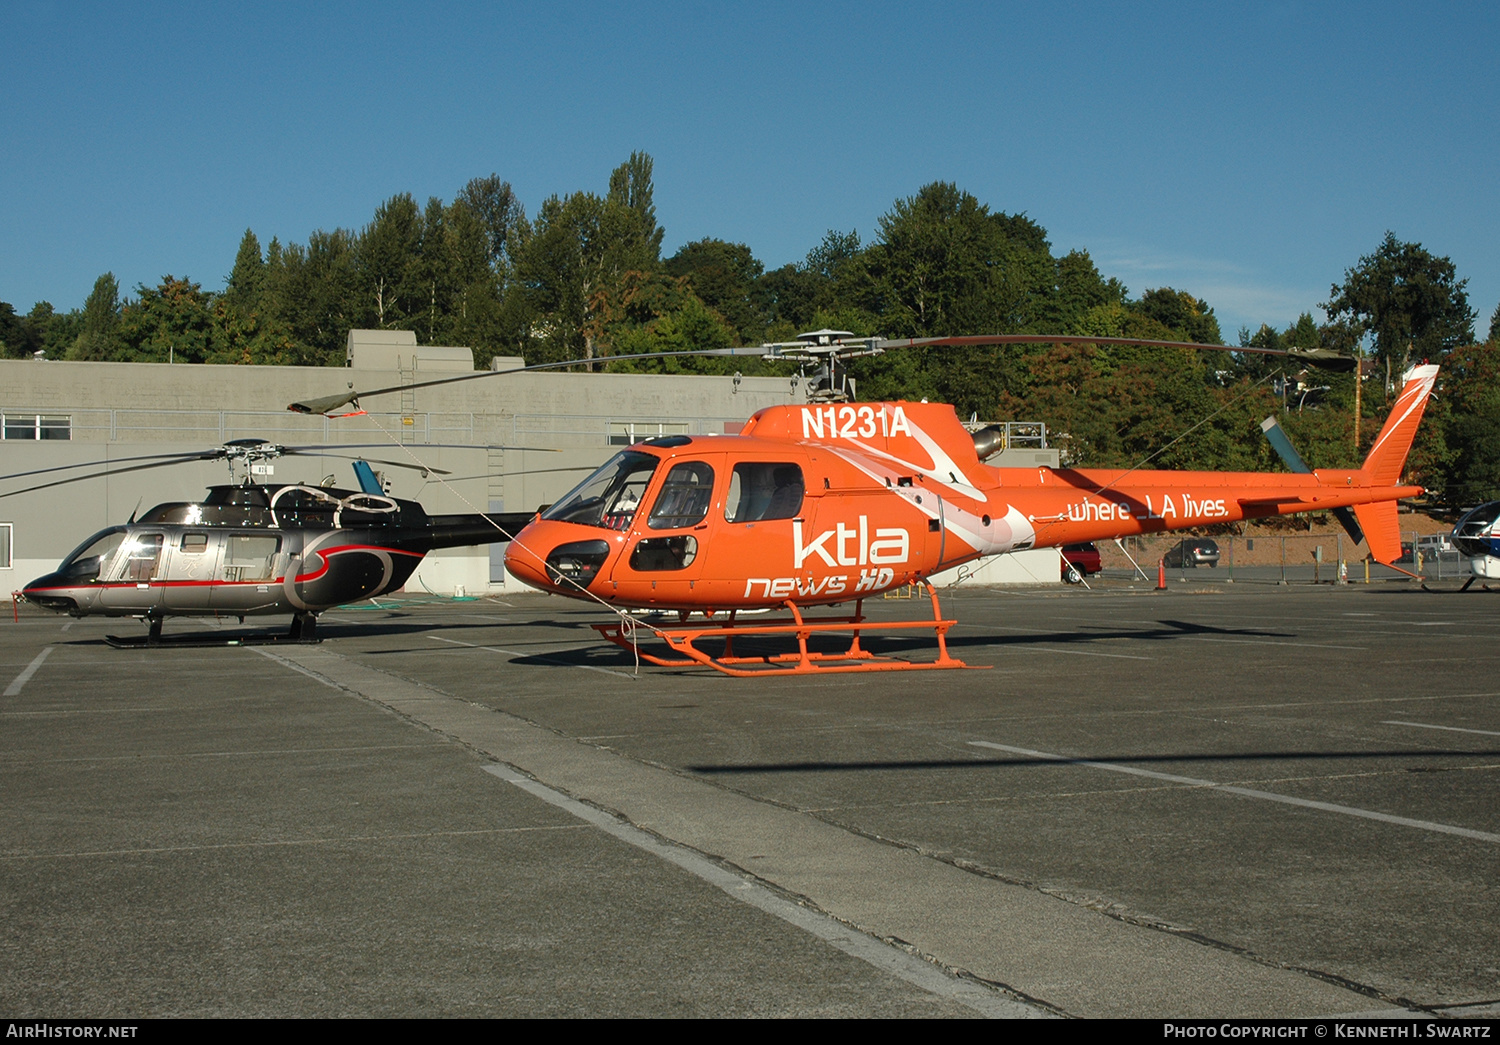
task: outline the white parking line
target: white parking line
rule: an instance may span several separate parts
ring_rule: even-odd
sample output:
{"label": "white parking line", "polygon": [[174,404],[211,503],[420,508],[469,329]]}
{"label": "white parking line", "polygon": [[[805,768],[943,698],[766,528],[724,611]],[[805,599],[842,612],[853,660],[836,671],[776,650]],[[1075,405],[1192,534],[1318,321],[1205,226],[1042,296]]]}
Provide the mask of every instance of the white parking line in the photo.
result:
{"label": "white parking line", "polygon": [[1382,724],[1387,724],[1417,728],[1465,733],[1492,736],[1500,736],[1500,732],[1439,725],[1395,720],[1382,720]]}
{"label": "white parking line", "polygon": [[617,817],[569,797],[502,764],[485,765],[482,769],[585,821],[616,838],[674,864],[742,902],[789,923],[828,943],[833,947],[935,995],[954,1001],[990,1018],[1050,1018],[1052,1013],[1007,997],[975,982],[950,976],[931,963],[852,928],[823,913],[798,904],[715,863],[695,851],[662,840]]}
{"label": "white parking line", "polygon": [[47,658],[54,647],[49,645],[43,648],[30,663],[11,683],[4,691],[3,695],[7,697],[19,695],[22,689],[40,667]]}
{"label": "white parking line", "polygon": [[1208,788],[1241,796],[1318,810],[1489,842],[1500,842],[1500,834],[1398,816],[1331,803],[1322,802],[1220,783],[1208,780],[1163,773],[1124,765],[1092,761],[984,741],[969,741],[968,745],[1032,757],[1041,760],[1058,762],[1177,783],[1193,787]]}

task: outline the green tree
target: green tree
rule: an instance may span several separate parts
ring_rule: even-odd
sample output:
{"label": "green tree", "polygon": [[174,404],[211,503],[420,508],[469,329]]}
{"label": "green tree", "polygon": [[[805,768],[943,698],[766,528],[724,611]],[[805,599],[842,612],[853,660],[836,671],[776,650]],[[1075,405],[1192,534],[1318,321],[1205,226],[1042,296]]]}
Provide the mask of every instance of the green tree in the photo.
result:
{"label": "green tree", "polygon": [[1034,289],[1046,290],[1050,277],[1051,255],[1038,255],[1036,244],[1046,244],[1043,232],[1027,219],[993,213],[970,194],[949,183],[931,183],[912,197],[900,200],[879,220],[879,241],[867,252],[872,294],[869,304],[886,325],[888,336],[924,336],[1021,331],[1033,317],[1028,309]]}
{"label": "green tree", "polygon": [[1346,271],[1344,284],[1331,286],[1330,300],[1321,306],[1332,320],[1346,319],[1357,324],[1362,332],[1373,335],[1376,359],[1383,362],[1392,379],[1398,378],[1414,358],[1438,359],[1451,349],[1472,340],[1474,314],[1466,295],[1467,280],[1457,280],[1455,267],[1447,257],[1435,257],[1418,244],[1399,242],[1389,230],[1377,250]]}
{"label": "green tree", "polygon": [[[470,201],[472,194],[461,193],[444,213],[442,257],[447,269],[448,298],[434,337],[446,343],[492,349],[514,339],[514,333],[504,328],[502,306],[510,267],[505,254],[507,242],[517,242],[520,236],[509,228],[497,233],[481,212]],[[431,249],[424,240],[424,250]]]}
{"label": "green tree", "polygon": [[659,262],[664,230],[657,225],[654,205],[653,160],[647,153],[633,152],[628,160],[610,175],[604,218],[607,230],[619,236],[621,241],[612,248],[618,252],[615,262],[623,270],[635,269],[644,271],[653,267]]}
{"label": "green tree", "polygon": [[1164,287],[1147,291],[1139,301],[1130,306],[1133,311],[1158,323],[1170,333],[1173,339],[1191,342],[1210,344],[1222,344],[1222,335],[1212,308],[1186,291]]}
{"label": "green tree", "polygon": [[26,349],[27,333],[25,321],[15,313],[14,306],[7,302],[0,301],[0,356],[15,358],[23,358],[29,354]]}
{"label": "green tree", "polygon": [[828,326],[838,329],[853,329],[846,325],[835,326],[818,320],[819,313],[836,313],[858,308],[856,301],[870,297],[863,290],[869,281],[863,262],[863,252],[858,231],[843,232],[828,230],[820,244],[812,249],[801,264],[790,264],[762,275],[756,282],[756,297],[764,311],[767,323],[765,340],[787,341],[799,333]]}
{"label": "green tree", "polygon": [[671,276],[685,278],[693,292],[704,304],[718,313],[734,330],[736,340],[742,343],[758,343],[763,337],[767,324],[764,303],[758,293],[757,282],[764,273],[764,265],[755,258],[748,246],[715,239],[705,239],[685,245],[665,263],[665,270]]}
{"label": "green tree", "polygon": [[455,206],[465,208],[477,221],[485,236],[485,254],[487,263],[498,275],[502,275],[509,258],[526,232],[525,212],[509,183],[492,173],[489,177],[471,179],[455,198]]}
{"label": "green tree", "polygon": [[355,237],[346,230],[314,231],[305,247],[294,243],[283,248],[275,238],[267,248],[266,280],[263,289],[265,323],[258,333],[266,339],[255,348],[256,357],[296,365],[343,365],[349,328],[369,325],[374,312]]}
{"label": "green tree", "polygon": [[66,313],[57,313],[49,301],[41,301],[36,303],[26,317],[29,341],[33,351],[39,349],[45,352],[48,358],[64,359],[82,331],[83,315],[81,310],[73,309]]}
{"label": "green tree", "polygon": [[374,218],[358,237],[355,260],[361,299],[355,311],[357,317],[378,329],[408,329],[412,317],[421,313],[426,303],[426,283],[420,262],[423,236],[422,214],[410,194],[401,193],[384,202],[376,211]]}
{"label": "green tree", "polygon": [[121,310],[118,282],[111,272],[99,276],[85,303],[82,316],[81,330],[69,351],[69,358],[81,360],[104,360],[114,358],[119,348],[118,330]]}
{"label": "green tree", "polygon": [[1435,402],[1444,431],[1446,456],[1441,483],[1445,499],[1455,505],[1470,505],[1500,497],[1500,341],[1493,338],[1483,344],[1464,346],[1452,351],[1445,360],[1443,395]]}
{"label": "green tree", "polygon": [[225,300],[244,312],[255,312],[260,306],[260,297],[265,278],[265,264],[258,239],[248,227],[240,244],[232,270],[226,281]]}
{"label": "green tree", "polygon": [[1104,279],[1086,251],[1072,251],[1056,261],[1052,291],[1042,309],[1040,332],[1084,334],[1088,316],[1123,307],[1127,299],[1126,287],[1117,278]]}
{"label": "green tree", "polygon": [[611,174],[605,197],[579,191],[565,198],[553,196],[542,204],[530,235],[516,255],[517,294],[523,303],[526,329],[526,358],[531,362],[577,358],[593,359],[602,354],[599,339],[609,324],[609,302],[619,296],[628,273],[654,273],[660,269],[659,251],[664,232],[655,224],[650,157],[637,152]]}
{"label": "green tree", "polygon": [[[1055,319],[1058,271],[1042,228],[1026,216],[997,213],[951,183],[927,184],[915,196],[900,200],[879,220],[879,239],[851,265],[856,294],[840,294],[840,303],[853,305],[876,318],[882,335],[915,337],[992,333],[1043,332]],[[864,389],[872,393],[891,392],[891,380],[902,383],[906,394],[940,398],[955,404],[963,413],[991,414],[1000,395],[1019,381],[1016,368],[1026,352],[949,348],[914,350],[886,373],[869,366],[856,367]]]}
{"label": "green tree", "polygon": [[123,361],[200,363],[209,361],[219,353],[222,331],[212,310],[212,295],[203,291],[200,284],[166,274],[157,287],[137,286],[137,299],[127,303],[123,309],[119,329],[120,346],[115,357]]}

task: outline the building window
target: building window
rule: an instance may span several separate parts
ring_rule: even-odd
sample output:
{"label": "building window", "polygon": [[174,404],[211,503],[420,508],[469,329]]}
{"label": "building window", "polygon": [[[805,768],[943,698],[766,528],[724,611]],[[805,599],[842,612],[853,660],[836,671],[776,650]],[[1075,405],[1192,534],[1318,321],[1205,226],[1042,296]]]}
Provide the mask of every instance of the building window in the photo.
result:
{"label": "building window", "polygon": [[5,440],[69,440],[71,436],[71,419],[69,415],[21,414],[4,413],[0,435]]}
{"label": "building window", "polygon": [[0,523],[0,569],[9,569],[13,567],[12,551],[13,523]]}

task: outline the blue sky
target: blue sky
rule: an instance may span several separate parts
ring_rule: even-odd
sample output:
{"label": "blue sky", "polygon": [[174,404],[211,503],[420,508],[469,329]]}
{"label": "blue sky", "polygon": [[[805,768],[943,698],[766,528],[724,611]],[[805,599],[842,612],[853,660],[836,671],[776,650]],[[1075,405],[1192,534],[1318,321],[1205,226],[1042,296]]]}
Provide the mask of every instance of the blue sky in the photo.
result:
{"label": "blue sky", "polygon": [[1500,293],[1498,8],[1456,4],[879,4],[380,4],[93,5],[10,0],[0,13],[8,54],[0,73],[0,297],[24,312],[38,299],[78,308],[100,272],[113,271],[125,289],[172,273],[220,290],[244,230],[302,242],[314,228],[359,227],[395,192],[450,199],[469,178],[494,172],[512,183],[531,214],[548,194],[603,189],[610,170],[637,149],[655,157],[655,201],[667,252],[705,235],[746,243],[769,268],[801,259],[829,228],[856,229],[868,242],[891,203],[933,180],[953,181],[996,209],[1027,214],[1046,228],[1057,252],[1081,247],[1136,294],[1162,284],[1189,290],[1214,306],[1226,336],[1264,321],[1284,326],[1328,297],[1329,287],[1390,231],[1455,261],[1484,334]]}

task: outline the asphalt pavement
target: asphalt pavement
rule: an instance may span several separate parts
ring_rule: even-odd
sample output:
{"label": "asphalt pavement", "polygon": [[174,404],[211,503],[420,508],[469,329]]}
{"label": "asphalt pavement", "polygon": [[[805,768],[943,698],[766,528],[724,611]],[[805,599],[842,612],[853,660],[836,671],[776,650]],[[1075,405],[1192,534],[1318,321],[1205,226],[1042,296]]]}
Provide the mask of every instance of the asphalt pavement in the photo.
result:
{"label": "asphalt pavement", "polygon": [[[1116,578],[1089,589],[961,590],[944,597],[952,650],[974,670],[734,679],[703,669],[641,666],[590,629],[609,614],[549,596],[395,601],[327,613],[320,646],[113,650],[101,636],[139,628],[133,621],[71,621],[30,610],[0,628],[0,854],[7,963],[0,963],[0,1011],[9,1016],[366,1015],[1310,1016],[1355,1013],[1496,1014],[1500,999],[1496,890],[1500,848],[1500,597],[1425,591],[1407,583],[1298,587],[1176,578],[1164,594]],[[897,632],[864,643],[884,656],[932,660],[931,638]],[[924,600],[871,600],[876,619],[922,615]],[[170,621],[167,632],[240,633],[205,621]]]}

